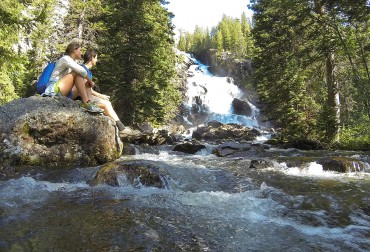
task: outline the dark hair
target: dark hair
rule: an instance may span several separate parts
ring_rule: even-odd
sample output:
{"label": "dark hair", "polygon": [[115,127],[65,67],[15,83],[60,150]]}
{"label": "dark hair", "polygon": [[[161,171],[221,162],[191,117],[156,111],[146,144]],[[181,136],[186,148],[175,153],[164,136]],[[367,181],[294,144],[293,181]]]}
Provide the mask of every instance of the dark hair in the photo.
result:
{"label": "dark hair", "polygon": [[87,49],[87,50],[84,55],[83,58],[84,62],[83,63],[85,64],[92,60],[92,58],[97,57],[95,56],[99,53],[96,51],[91,49]]}
{"label": "dark hair", "polygon": [[75,50],[81,47],[81,44],[77,42],[71,42],[67,47],[65,52],[68,56],[69,55]]}

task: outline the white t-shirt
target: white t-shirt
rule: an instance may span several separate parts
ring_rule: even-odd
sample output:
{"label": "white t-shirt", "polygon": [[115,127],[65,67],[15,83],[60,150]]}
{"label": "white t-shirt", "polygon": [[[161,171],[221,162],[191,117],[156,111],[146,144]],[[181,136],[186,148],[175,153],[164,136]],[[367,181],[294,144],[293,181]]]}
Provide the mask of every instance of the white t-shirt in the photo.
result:
{"label": "white t-shirt", "polygon": [[46,88],[43,94],[42,95],[52,96],[56,95],[54,87],[55,83],[61,78],[69,73],[73,71],[80,75],[84,78],[87,76],[87,72],[84,67],[80,65],[68,55],[63,56],[63,57],[56,61],[56,64],[54,69],[52,73]]}
{"label": "white t-shirt", "polygon": [[68,55],[64,55],[63,57],[56,61],[56,64],[49,81],[56,81],[58,80],[72,71],[73,71],[85,78],[87,74],[87,72],[84,67],[80,65]]}

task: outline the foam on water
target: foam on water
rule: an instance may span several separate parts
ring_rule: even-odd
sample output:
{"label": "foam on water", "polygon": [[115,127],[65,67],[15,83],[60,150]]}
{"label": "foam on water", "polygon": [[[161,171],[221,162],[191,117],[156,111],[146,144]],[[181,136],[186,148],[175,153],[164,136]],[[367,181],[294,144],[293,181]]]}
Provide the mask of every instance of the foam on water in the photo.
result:
{"label": "foam on water", "polygon": [[307,165],[309,166],[301,167],[289,167],[285,164],[287,163],[282,163],[281,162],[280,167],[276,167],[273,169],[277,169],[282,172],[289,175],[305,177],[330,178],[342,178],[346,177],[357,178],[355,177],[361,178],[368,177],[370,174],[363,172],[340,173],[339,172],[331,171],[324,171],[322,165],[321,165],[315,162],[312,162]]}
{"label": "foam on water", "polygon": [[86,182],[82,182],[74,184],[68,183],[53,183],[45,181],[38,181],[33,178],[29,177],[22,177],[18,179],[13,179],[6,181],[0,183],[0,205],[10,207],[15,207],[19,205],[28,204],[38,204],[43,202],[47,200],[50,195],[50,193],[60,191],[67,192],[71,192],[85,188],[89,187]]}

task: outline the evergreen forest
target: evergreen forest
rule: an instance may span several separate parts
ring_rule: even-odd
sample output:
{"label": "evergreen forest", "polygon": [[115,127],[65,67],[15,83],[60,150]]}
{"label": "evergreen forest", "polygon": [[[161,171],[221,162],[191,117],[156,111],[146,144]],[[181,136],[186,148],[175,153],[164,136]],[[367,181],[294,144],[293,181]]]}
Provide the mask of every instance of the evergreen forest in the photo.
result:
{"label": "evergreen forest", "polygon": [[[225,15],[215,28],[196,27],[193,33],[181,32],[177,45],[178,49],[199,56],[211,49],[221,58],[223,53],[230,53],[235,59],[252,61],[253,77],[251,84],[258,93],[262,112],[279,129],[280,141],[293,141],[297,139],[306,139],[323,143],[330,147],[360,149],[370,149],[370,132],[368,128],[370,121],[370,32],[369,28],[370,8],[366,0],[251,0],[249,7],[254,13],[252,21],[242,12],[240,18],[232,18]],[[92,72],[101,92],[111,95],[113,103],[123,122],[129,124],[148,121],[156,125],[164,124],[174,117],[182,99],[177,82],[176,63],[178,59],[175,53],[174,26],[171,20],[173,14],[168,11],[164,0],[15,0],[1,0],[0,8],[0,105],[15,99],[32,95],[35,89],[34,84],[47,62],[57,59],[69,41],[75,38],[81,39],[84,48],[92,47],[99,50],[99,64]]]}
{"label": "evergreen forest", "polygon": [[128,125],[145,121],[150,122],[154,125],[160,125],[173,118],[181,101],[181,97],[176,84],[176,57],[174,49],[174,28],[171,21],[172,14],[165,7],[167,3],[161,0],[29,0],[5,0],[0,3],[0,105],[17,98],[29,96],[35,94],[35,83],[38,77],[48,62],[58,59],[64,51],[67,44],[75,38],[82,43],[82,47],[96,49],[99,53],[98,66],[93,70],[94,78],[100,92],[110,95],[114,106],[122,121]]}

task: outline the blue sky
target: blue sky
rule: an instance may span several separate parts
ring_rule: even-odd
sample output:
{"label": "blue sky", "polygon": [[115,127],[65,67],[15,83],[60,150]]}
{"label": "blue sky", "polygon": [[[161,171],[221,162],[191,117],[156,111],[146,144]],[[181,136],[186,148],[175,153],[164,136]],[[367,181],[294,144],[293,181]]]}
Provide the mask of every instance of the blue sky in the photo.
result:
{"label": "blue sky", "polygon": [[208,27],[210,28],[217,25],[219,21],[221,21],[223,14],[233,17],[240,18],[242,11],[246,13],[247,17],[251,17],[252,13],[248,8],[249,0],[167,0],[171,3],[166,6],[168,10],[174,13],[175,17],[173,20],[177,30],[180,29],[190,32],[193,32],[196,25],[203,27]]}

